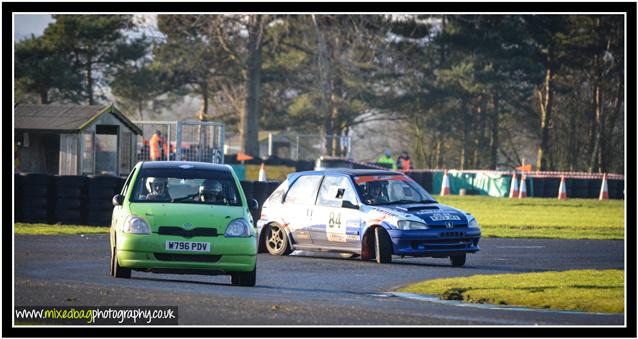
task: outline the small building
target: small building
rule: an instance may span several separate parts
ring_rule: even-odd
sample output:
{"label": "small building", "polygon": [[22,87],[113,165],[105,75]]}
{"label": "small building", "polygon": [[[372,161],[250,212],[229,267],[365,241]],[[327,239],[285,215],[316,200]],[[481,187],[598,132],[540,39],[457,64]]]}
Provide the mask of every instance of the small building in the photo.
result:
{"label": "small building", "polygon": [[112,104],[108,105],[41,105],[19,104],[14,107],[14,133],[16,169],[20,171],[67,175],[100,174],[127,175],[135,164],[136,144],[136,137],[142,134],[141,129],[133,123]]}

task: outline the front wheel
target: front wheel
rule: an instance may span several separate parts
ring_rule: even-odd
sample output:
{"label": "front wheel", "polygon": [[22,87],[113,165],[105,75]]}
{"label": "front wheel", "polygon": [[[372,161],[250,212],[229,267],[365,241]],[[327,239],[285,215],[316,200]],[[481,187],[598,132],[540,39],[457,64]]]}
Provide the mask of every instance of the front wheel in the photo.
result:
{"label": "front wheel", "polygon": [[231,273],[231,284],[237,286],[239,286],[254,287],[256,283],[256,268],[249,272],[241,272]]}
{"label": "front wheel", "polygon": [[463,255],[458,255],[450,256],[451,265],[454,267],[460,267],[464,265],[466,261],[466,254],[461,254]]}
{"label": "front wheel", "polygon": [[384,229],[378,227],[374,229],[375,233],[375,254],[377,263],[391,263],[392,259],[392,244],[388,234]]}
{"label": "front wheel", "polygon": [[125,268],[120,266],[117,259],[117,253],[116,248],[112,248],[111,259],[111,265],[110,270],[111,276],[118,278],[130,278],[131,276],[131,269],[129,268]]}
{"label": "front wheel", "polygon": [[266,243],[266,248],[271,255],[286,255],[292,252],[289,244],[287,235],[284,229],[278,225],[274,224],[275,225],[269,225],[266,234],[265,245]]}

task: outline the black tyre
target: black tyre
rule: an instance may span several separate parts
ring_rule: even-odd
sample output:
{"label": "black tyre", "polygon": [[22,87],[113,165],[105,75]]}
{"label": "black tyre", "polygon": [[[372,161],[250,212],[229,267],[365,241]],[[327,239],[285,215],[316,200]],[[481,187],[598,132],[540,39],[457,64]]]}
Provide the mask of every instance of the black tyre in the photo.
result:
{"label": "black tyre", "polygon": [[81,198],[83,191],[82,193],[83,188],[82,187],[62,186],[56,186],[56,196],[62,198]]}
{"label": "black tyre", "polygon": [[105,199],[110,200],[115,195],[120,193],[122,187],[117,188],[115,187],[109,187],[93,186],[89,185],[87,189],[87,195],[89,200],[96,200]]}
{"label": "black tyre", "polygon": [[256,283],[256,266],[252,271],[248,272],[243,272],[231,273],[231,284],[234,285],[239,286],[254,287]]}
{"label": "black tyre", "polygon": [[110,268],[111,276],[118,278],[130,278],[131,276],[131,269],[129,268],[125,268],[120,266],[117,259],[117,252],[115,248],[113,248],[111,254],[111,266]]}
{"label": "black tyre", "polygon": [[58,198],[56,201],[56,205],[55,209],[58,210],[74,210],[79,212],[81,208],[81,205],[82,201],[78,198]]}
{"label": "black tyre", "polygon": [[85,176],[63,175],[54,176],[54,180],[56,187],[66,187],[83,188],[86,184],[87,180]]}
{"label": "black tyre", "polygon": [[359,255],[354,253],[350,253],[342,252],[344,253],[339,253],[340,257],[344,258],[345,259],[355,258],[359,257]]}
{"label": "black tyre", "polygon": [[266,248],[271,255],[286,255],[292,252],[288,239],[287,235],[284,229],[280,225],[274,224],[269,226],[265,233],[266,237],[265,240]]}
{"label": "black tyre", "polygon": [[392,259],[392,245],[389,236],[385,230],[378,226],[375,230],[375,255],[377,263],[391,263]]}
{"label": "black tyre", "polygon": [[29,185],[26,184],[22,185],[22,191],[23,197],[29,196],[30,197],[48,197],[51,195],[52,191],[49,186],[43,186]]}
{"label": "black tyre", "polygon": [[116,176],[104,175],[90,175],[88,180],[90,186],[108,187],[120,187],[120,188],[124,185],[125,179]]}
{"label": "black tyre", "polygon": [[252,181],[241,181],[242,190],[243,190],[246,197],[246,199],[252,199],[254,194],[253,190],[253,186],[254,186]]}
{"label": "black tyre", "polygon": [[33,208],[33,209],[24,207],[23,212],[23,216],[22,220],[25,222],[30,223],[47,223],[49,220],[49,214],[47,210],[43,209]]}
{"label": "black tyre", "polygon": [[52,182],[52,176],[48,174],[38,173],[20,173],[22,183],[26,185],[36,185],[47,186],[51,184]]}
{"label": "black tyre", "polygon": [[26,209],[40,209],[47,210],[49,207],[49,200],[47,197],[35,196],[23,196],[22,198],[21,205]]}
{"label": "black tyre", "polygon": [[466,261],[466,254],[461,254],[463,255],[458,255],[450,256],[451,265],[454,267],[460,267],[464,265]]}
{"label": "black tyre", "polygon": [[114,195],[113,195],[109,197],[111,198],[105,199],[97,199],[89,200],[88,204],[87,205],[87,209],[90,211],[97,211],[112,210],[113,206],[112,199]]}

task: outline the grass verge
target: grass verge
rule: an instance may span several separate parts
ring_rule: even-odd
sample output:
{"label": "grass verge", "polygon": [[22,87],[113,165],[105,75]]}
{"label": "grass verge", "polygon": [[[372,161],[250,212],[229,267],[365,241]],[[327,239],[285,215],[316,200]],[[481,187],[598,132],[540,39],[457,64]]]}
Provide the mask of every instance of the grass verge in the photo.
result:
{"label": "grass verge", "polygon": [[481,227],[482,235],[486,237],[519,238],[595,239],[600,240],[624,240],[624,200],[612,200],[602,201],[591,199],[569,199],[563,202],[557,199],[539,198],[513,199],[478,196],[440,196],[436,197],[441,203],[455,207],[471,213],[477,218]]}
{"label": "grass verge", "polygon": [[14,230],[15,234],[26,235],[37,235],[72,234],[108,234],[110,227],[96,226],[73,225],[43,224],[14,223]]}
{"label": "grass verge", "polygon": [[547,309],[613,313],[624,313],[624,270],[571,270],[571,271],[488,275],[478,275],[467,277],[439,279],[424,281],[401,288],[397,292],[404,292],[437,295],[442,299],[451,300],[460,300],[472,303],[481,303],[501,305],[509,305]]}

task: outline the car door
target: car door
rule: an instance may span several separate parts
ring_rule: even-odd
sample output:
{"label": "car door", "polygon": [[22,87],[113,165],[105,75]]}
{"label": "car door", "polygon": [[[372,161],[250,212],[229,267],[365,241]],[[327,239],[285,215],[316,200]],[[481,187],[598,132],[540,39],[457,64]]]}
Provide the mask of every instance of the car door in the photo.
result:
{"label": "car door", "polygon": [[286,224],[291,234],[295,244],[304,245],[309,245],[312,243],[310,230],[313,226],[313,217],[317,192],[322,176],[320,175],[306,175],[299,178],[294,182],[284,198],[282,218]]}
{"label": "car door", "polygon": [[[313,222],[315,226],[310,233],[313,240],[313,245],[320,247],[335,248],[356,248],[360,247],[359,235],[361,218],[359,210],[356,208],[359,204],[354,188],[349,177],[344,175],[329,175],[324,178],[319,189]],[[344,201],[349,202],[348,207],[342,207]]]}

